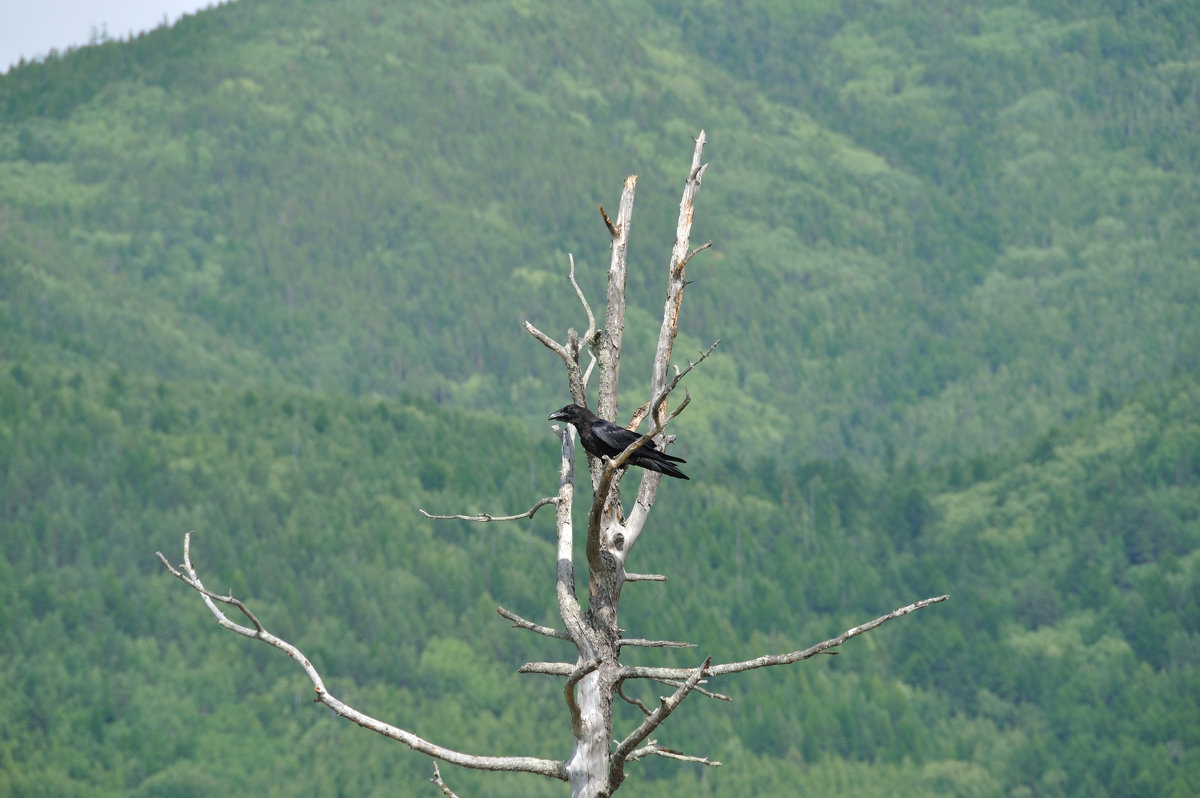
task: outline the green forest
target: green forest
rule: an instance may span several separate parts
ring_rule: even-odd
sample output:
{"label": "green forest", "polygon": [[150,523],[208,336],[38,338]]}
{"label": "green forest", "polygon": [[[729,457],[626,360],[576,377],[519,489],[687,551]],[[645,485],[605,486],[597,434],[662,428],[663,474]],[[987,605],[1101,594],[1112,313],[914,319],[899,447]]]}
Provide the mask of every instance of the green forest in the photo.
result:
{"label": "green forest", "polygon": [[[525,319],[554,335],[587,325],[567,276],[569,253],[592,304],[603,301],[609,239],[597,205],[614,210],[625,175],[639,174],[631,243],[622,415],[642,404],[691,136],[709,136],[692,241],[713,243],[691,261],[676,360],[722,343],[686,380],[694,400],[674,426],[691,481],[664,486],[630,569],[669,575],[669,582],[628,585],[621,617],[631,636],[692,640],[697,649],[629,652],[640,664],[691,665],[801,649],[918,598],[949,592],[951,599],[844,645],[840,655],[715,681],[730,703],[693,696],[658,733],[665,746],[722,761],[720,768],[654,759],[631,764],[626,793],[649,796],[1190,797],[1200,793],[1200,21],[1189,3],[701,2],[684,9],[654,0],[591,3],[236,0],[129,40],[105,40],[0,74],[0,676],[10,700],[0,718],[0,796],[436,795],[430,760],[314,707],[304,673],[278,652],[226,632],[153,554],[179,561],[186,531],[202,578],[248,602],[269,629],[302,647],[340,698],[441,744],[474,753],[569,756],[570,732],[559,679],[515,672],[523,662],[573,656],[561,643],[509,628],[496,605],[554,626],[554,522],[544,514],[508,525],[430,521],[418,513],[520,512],[556,487],[559,448],[544,417],[569,399],[559,362],[520,328]],[[459,795],[563,795],[562,784],[443,767]],[[637,725],[641,713],[622,704],[617,724]]]}

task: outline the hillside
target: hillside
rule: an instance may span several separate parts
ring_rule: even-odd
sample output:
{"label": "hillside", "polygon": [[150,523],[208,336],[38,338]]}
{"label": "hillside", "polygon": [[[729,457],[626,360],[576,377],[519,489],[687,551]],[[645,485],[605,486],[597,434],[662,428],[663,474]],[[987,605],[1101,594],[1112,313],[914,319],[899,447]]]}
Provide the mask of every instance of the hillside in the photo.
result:
{"label": "hillside", "polygon": [[[677,428],[693,481],[664,488],[637,569],[669,573],[666,585],[630,585],[622,617],[646,637],[689,638],[718,659],[802,647],[920,596],[951,592],[952,600],[848,645],[841,655],[721,684],[734,703],[689,701],[662,742],[724,761],[715,772],[671,762],[640,763],[627,789],[643,795],[809,795],[906,796],[1190,796],[1200,793],[1200,436],[1200,289],[1197,100],[1199,24],[1185,2],[1112,9],[1095,4],[936,3],[700,5],[683,13],[655,0],[553,5],[512,0],[450,4],[238,0],[128,42],[108,42],[0,75],[0,680],[10,687],[10,710],[0,716],[0,796],[421,794],[429,762],[315,709],[294,665],[216,628],[191,594],[163,573],[152,552],[178,559],[183,532],[195,529],[194,556],[210,582],[249,600],[268,626],[303,646],[342,696],[454,746],[489,753],[567,754],[560,684],[514,673],[523,661],[558,656],[557,644],[508,629],[496,604],[551,624],[553,555],[549,520],[510,525],[431,524],[415,512],[522,510],[554,484],[556,450],[543,418],[566,399],[556,361],[519,329],[525,318],[554,333],[585,323],[564,274],[569,252],[594,303],[602,298],[607,239],[596,205],[614,206],[624,175],[637,173],[624,408],[635,406],[671,236],[691,136],[703,126],[711,140],[693,239],[714,244],[691,263],[678,355],[723,341],[689,381],[695,400]],[[459,794],[559,795],[560,785],[455,771],[446,775]],[[691,665],[695,652],[648,652],[646,662]]]}
{"label": "hillside", "polygon": [[[441,741],[473,751],[565,756],[568,737],[556,681],[515,673],[522,662],[562,655],[561,644],[509,628],[494,612],[498,603],[541,623],[554,623],[552,520],[505,525],[432,524],[414,510],[496,511],[529,505],[532,487],[553,484],[556,446],[552,436],[527,440],[515,423],[447,411],[423,399],[339,399],[297,390],[260,391],[71,372],[19,363],[0,376],[0,462],[4,462],[0,589],[1,678],[10,688],[10,708],[0,719],[0,794],[113,796],[378,794],[428,778],[429,762],[313,707],[307,681],[289,660],[217,628],[194,596],[160,569],[154,549],[178,560],[183,531],[196,529],[192,555],[209,582],[246,599],[269,628],[301,645],[341,696]],[[665,733],[664,743],[727,763],[703,778],[712,795],[769,795],[803,782],[816,795],[890,795],[901,778],[909,795],[1191,796],[1200,784],[1200,431],[1200,379],[1194,374],[1139,393],[1130,403],[1085,416],[1022,450],[928,472],[906,466],[884,480],[824,461],[711,469],[659,496],[657,524],[636,552],[639,566],[669,574],[671,582],[629,586],[622,617],[635,635],[690,639],[719,660],[808,645],[918,596],[950,592],[952,600],[847,645],[839,656],[720,682],[735,703],[691,701]],[[690,764],[639,764],[637,794],[695,794],[700,776]],[[464,794],[554,795],[561,785],[453,771],[452,784]],[[641,663],[688,664],[698,653],[644,652]],[[635,711],[625,706],[620,723],[636,723]]]}
{"label": "hillside", "polygon": [[1044,16],[1000,6],[931,27],[921,20],[958,16],[904,5],[783,22],[769,4],[732,22],[698,13],[677,20],[642,3],[555,6],[553,14],[499,1],[430,11],[402,4],[250,3],[226,5],[127,43],[111,43],[15,70],[0,80],[0,172],[7,232],[0,244],[8,347],[45,347],[46,358],[102,360],[160,376],[246,381],[270,374],[300,386],[353,394],[417,391],[457,405],[516,414],[534,427],[564,394],[538,347],[518,331],[526,318],[550,330],[581,323],[564,277],[567,252],[575,253],[586,289],[599,297],[607,252],[596,204],[614,203],[624,174],[640,173],[634,249],[638,309],[654,314],[689,136],[706,127],[712,160],[695,234],[715,247],[695,264],[684,329],[694,349],[721,337],[723,354],[689,429],[718,449],[780,447],[788,457],[818,455],[877,465],[893,450],[923,461],[976,454],[1029,438],[1108,394],[1123,396],[1141,380],[1160,380],[1197,351],[1196,168],[1196,27],[1165,13],[1139,16],[1136,39],[1114,15],[1097,9]]}

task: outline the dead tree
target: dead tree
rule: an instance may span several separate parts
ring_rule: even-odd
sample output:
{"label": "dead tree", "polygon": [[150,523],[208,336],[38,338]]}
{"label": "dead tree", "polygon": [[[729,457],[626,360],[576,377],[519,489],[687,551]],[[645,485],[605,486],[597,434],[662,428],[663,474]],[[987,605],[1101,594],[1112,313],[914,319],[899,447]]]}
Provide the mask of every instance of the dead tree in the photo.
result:
{"label": "dead tree", "polygon": [[[567,761],[528,757],[502,757],[467,754],[444,747],[350,707],[331,694],[314,665],[295,646],[269,633],[242,601],[207,590],[190,559],[190,534],[184,538],[184,563],[176,568],[159,552],[163,566],[198,592],[223,627],[276,647],[298,662],[314,685],[316,700],[341,716],[439,760],[469,768],[530,773],[569,782],[573,798],[609,797],[623,784],[627,763],[653,755],[713,766],[721,764],[700,755],[684,754],[661,745],[650,737],[691,693],[712,698],[729,699],[705,687],[711,679],[758,668],[796,663],[826,652],[895,618],[949,598],[943,595],[909,604],[805,649],[715,665],[710,658],[690,668],[642,667],[621,662],[623,648],[688,646],[674,641],[623,638],[617,621],[621,586],[630,581],[664,581],[666,576],[627,572],[626,565],[653,508],[661,474],[641,469],[636,498],[626,515],[619,492],[627,458],[652,439],[661,447],[671,443],[665,428],[689,404],[689,395],[668,411],[668,399],[683,377],[713,351],[715,343],[684,368],[670,369],[688,261],[708,244],[690,250],[690,235],[695,199],[707,166],[700,162],[706,134],[698,135],[680,206],[676,236],[668,267],[666,300],[646,398],[626,426],[635,430],[646,419],[649,430],[614,459],[588,456],[592,490],[584,545],[589,588],[585,610],[576,595],[573,508],[575,484],[574,459],[575,433],[568,427],[554,427],[561,444],[561,470],[557,494],[539,500],[527,512],[508,516],[425,515],[430,518],[488,522],[531,518],[542,506],[555,505],[557,537],[556,596],[563,629],[540,626],[500,607],[498,612],[516,627],[574,644],[575,661],[526,663],[520,672],[564,677],[563,692],[575,749]],[[601,329],[575,278],[573,258],[568,276],[589,322],[583,335],[569,329],[562,344],[526,322],[527,331],[563,361],[573,402],[587,406],[587,388],[594,369],[599,367],[597,411],[602,418],[615,422],[625,310],[626,253],[630,235],[636,176],[627,177],[615,221],[600,208],[612,240],[605,320]],[[655,708],[625,696],[621,685],[642,678],[674,688]],[[636,728],[614,734],[612,711],[617,696],[639,707],[646,717]],[[235,606],[253,626],[234,623],[222,612],[220,605]],[[433,781],[444,794],[453,795],[435,764]],[[590,358],[586,370],[579,362],[585,351]]]}

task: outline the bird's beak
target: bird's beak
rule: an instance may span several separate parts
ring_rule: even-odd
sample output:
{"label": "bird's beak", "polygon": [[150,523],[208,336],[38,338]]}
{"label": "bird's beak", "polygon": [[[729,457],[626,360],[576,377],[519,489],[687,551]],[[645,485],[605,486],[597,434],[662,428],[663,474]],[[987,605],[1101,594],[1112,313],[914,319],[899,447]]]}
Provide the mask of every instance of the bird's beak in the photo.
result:
{"label": "bird's beak", "polygon": [[565,420],[567,415],[561,410],[557,410],[548,415],[548,420]]}

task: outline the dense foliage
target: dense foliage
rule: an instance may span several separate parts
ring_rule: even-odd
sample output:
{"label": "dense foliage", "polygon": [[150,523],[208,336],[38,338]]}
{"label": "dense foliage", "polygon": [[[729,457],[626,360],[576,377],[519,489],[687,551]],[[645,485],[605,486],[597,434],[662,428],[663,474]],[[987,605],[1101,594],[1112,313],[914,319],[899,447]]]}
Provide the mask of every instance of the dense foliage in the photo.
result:
{"label": "dense foliage", "polygon": [[[556,441],[528,439],[517,425],[450,413],[419,398],[353,399],[289,390],[256,391],[16,365],[1,380],[4,525],[0,626],[7,652],[0,675],[14,696],[0,726],[0,793],[18,795],[271,794],[386,790],[425,777],[426,763],[312,708],[303,676],[285,659],[217,629],[192,595],[163,574],[150,552],[159,547],[177,559],[182,530],[195,527],[195,558],[212,584],[248,598],[270,627],[301,645],[344,696],[433,737],[473,750],[566,755],[561,696],[551,681],[513,673],[522,661],[563,655],[558,644],[511,630],[493,612],[497,602],[545,623],[554,623],[552,521],[481,527],[423,521],[414,508],[478,510],[511,507],[554,479]],[[722,683],[734,705],[692,702],[668,735],[672,745],[709,752],[729,765],[709,778],[712,794],[770,794],[769,784],[812,783],[815,794],[884,794],[898,776],[916,784],[909,794],[1192,795],[1197,789],[1200,701],[1200,387],[1193,376],[1142,392],[1131,403],[1083,418],[1009,454],[927,472],[906,466],[875,480],[839,462],[714,464],[696,485],[670,486],[660,501],[661,523],[638,551],[638,561],[673,576],[667,585],[632,585],[626,591],[625,618],[637,635],[690,638],[721,659],[814,642],[912,597],[949,590],[952,602],[849,645],[840,657]],[[650,762],[643,794],[678,794],[697,778],[692,768]],[[697,655],[644,653],[643,661],[686,664]],[[513,783],[513,794],[543,794],[527,780]],[[454,774],[457,785],[484,790],[473,775]]]}
{"label": "dense foliage", "polygon": [[[691,698],[661,742],[726,762],[716,772],[664,761],[638,763],[628,788],[644,795],[896,795],[1045,796],[1190,796],[1200,793],[1200,309],[1197,21],[1186,5],[955,3],[701,3],[683,12],[656,0],[550,5],[512,0],[447,4],[239,0],[128,42],[106,42],[0,75],[0,675],[10,699],[0,718],[0,796],[420,794],[428,761],[313,709],[303,676],[277,653],[224,633],[152,556],[157,548],[177,560],[183,531],[195,529],[194,557],[212,586],[248,598],[268,626],[305,648],[343,698],[444,743],[475,752],[566,756],[569,739],[558,682],[513,673],[520,662],[564,655],[559,644],[506,628],[495,605],[553,624],[551,523],[433,525],[415,511],[518,511],[553,490],[557,448],[542,419],[565,399],[557,363],[518,329],[525,318],[554,333],[582,322],[564,267],[572,251],[590,297],[601,298],[606,236],[594,205],[614,202],[625,173],[640,172],[633,241],[624,406],[637,404],[689,139],[703,125],[711,139],[695,237],[715,244],[692,262],[679,353],[724,341],[689,382],[696,398],[677,428],[693,482],[665,487],[634,569],[669,573],[670,583],[629,585],[622,616],[633,634],[695,640],[697,651],[644,653],[642,661],[682,664],[800,648],[912,599],[949,591],[954,599],[848,645],[841,656],[719,683],[733,705]],[[446,774],[460,794],[560,795],[561,785],[455,771]]]}

